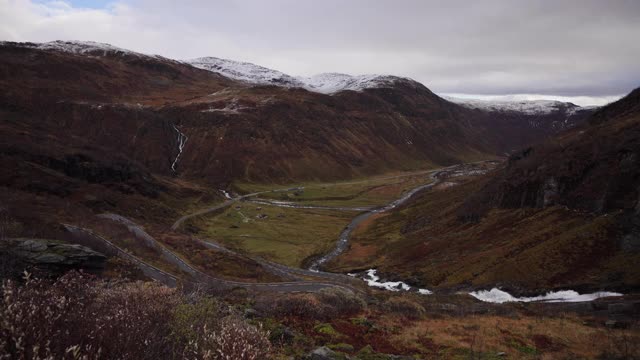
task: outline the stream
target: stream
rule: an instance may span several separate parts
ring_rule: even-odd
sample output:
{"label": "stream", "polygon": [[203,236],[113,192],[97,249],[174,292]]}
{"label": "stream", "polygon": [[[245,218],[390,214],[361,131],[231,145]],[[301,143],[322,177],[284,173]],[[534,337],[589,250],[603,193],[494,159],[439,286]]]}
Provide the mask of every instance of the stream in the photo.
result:
{"label": "stream", "polygon": [[355,228],[375,214],[388,211],[401,205],[407,201],[418,192],[425,189],[429,189],[439,183],[436,179],[441,172],[441,171],[433,173],[431,176],[434,181],[432,183],[421,185],[405,193],[401,197],[386,205],[381,207],[368,210],[360,214],[353,219],[340,234],[335,247],[332,251],[313,261],[309,268],[312,271],[319,271],[322,265],[335,258],[345,251],[348,245],[351,235]]}
{"label": "stream", "polygon": [[[446,179],[452,177],[472,175],[482,175],[485,171],[473,169],[467,169],[459,165],[456,165],[431,173],[432,182],[412,189],[404,194],[398,199],[384,206],[368,210],[356,216],[341,233],[333,250],[313,262],[308,270],[319,271],[322,265],[335,258],[347,249],[352,232],[362,223],[375,214],[385,212],[395,208],[403,204],[419,191],[431,188],[441,183]],[[538,296],[528,297],[516,297],[498,288],[468,292],[468,294],[480,301],[494,303],[519,302],[580,302],[591,301],[605,297],[619,297],[624,295],[620,293],[603,291],[587,294],[580,294],[573,290],[551,291]],[[431,290],[412,287],[402,281],[382,281],[374,269],[370,269],[361,274],[348,274],[349,276],[361,278],[371,287],[379,288],[389,291],[399,291],[416,292],[423,295],[433,294]]]}

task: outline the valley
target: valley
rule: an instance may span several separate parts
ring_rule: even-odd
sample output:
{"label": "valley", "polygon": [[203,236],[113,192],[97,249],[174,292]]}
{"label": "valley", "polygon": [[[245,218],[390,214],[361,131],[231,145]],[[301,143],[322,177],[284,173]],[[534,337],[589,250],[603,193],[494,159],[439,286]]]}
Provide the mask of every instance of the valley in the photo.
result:
{"label": "valley", "polygon": [[[77,301],[79,305],[68,312],[80,314],[115,358],[132,358],[110,344],[99,315],[114,311],[143,319],[165,319],[151,327],[164,331],[156,337],[173,352],[169,358],[210,359],[189,345],[214,339],[208,329],[237,331],[232,339],[259,343],[266,353],[253,358],[342,360],[548,358],[633,358],[638,351],[640,308],[640,230],[640,89],[603,108],[550,100],[507,102],[460,99],[438,95],[418,81],[403,76],[324,73],[314,76],[294,76],[250,63],[211,57],[177,60],[92,42],[56,41],[45,43],[0,42],[0,168],[0,275],[7,301]],[[0,327],[0,350],[19,352],[11,329]],[[61,325],[52,321],[48,326],[83,328],[84,324]],[[0,307],[9,318],[13,306]],[[77,345],[93,357],[94,349]]]}

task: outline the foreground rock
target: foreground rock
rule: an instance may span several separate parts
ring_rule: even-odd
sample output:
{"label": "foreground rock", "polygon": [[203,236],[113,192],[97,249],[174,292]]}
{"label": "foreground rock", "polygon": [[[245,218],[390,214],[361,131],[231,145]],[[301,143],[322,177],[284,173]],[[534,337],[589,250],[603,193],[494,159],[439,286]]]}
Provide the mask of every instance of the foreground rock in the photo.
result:
{"label": "foreground rock", "polygon": [[42,269],[57,271],[63,271],[71,269],[82,269],[90,271],[98,271],[104,268],[105,264],[106,256],[82,245],[72,244],[68,244],[58,241],[52,240],[25,238],[17,238],[13,239],[5,239],[0,242],[0,254],[12,258],[16,261]]}

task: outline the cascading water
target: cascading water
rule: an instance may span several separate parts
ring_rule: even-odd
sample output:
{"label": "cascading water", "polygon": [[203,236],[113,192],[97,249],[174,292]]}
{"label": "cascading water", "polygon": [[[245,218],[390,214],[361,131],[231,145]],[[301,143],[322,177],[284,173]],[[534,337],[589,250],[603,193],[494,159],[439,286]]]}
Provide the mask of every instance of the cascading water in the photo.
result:
{"label": "cascading water", "polygon": [[183,133],[174,125],[173,126],[178,135],[177,142],[178,140],[178,153],[173,162],[171,166],[172,171],[176,173],[176,166],[183,151],[185,145],[188,139],[188,137]]}

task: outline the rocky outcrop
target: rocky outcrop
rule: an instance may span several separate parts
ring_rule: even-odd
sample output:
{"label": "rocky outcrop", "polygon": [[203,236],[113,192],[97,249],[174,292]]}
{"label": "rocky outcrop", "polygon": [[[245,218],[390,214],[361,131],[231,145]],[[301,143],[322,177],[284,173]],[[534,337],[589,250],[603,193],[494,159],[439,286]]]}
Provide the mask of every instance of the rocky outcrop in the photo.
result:
{"label": "rocky outcrop", "polygon": [[476,219],[493,206],[504,208],[542,208],[554,205],[561,205],[577,211],[599,214],[621,211],[633,215],[640,206],[640,190],[637,185],[640,180],[640,89],[634,91],[624,98],[599,110],[587,123],[549,141],[511,156],[505,167],[496,173],[483,189],[469,198],[461,212],[461,219]]}
{"label": "rocky outcrop", "polygon": [[102,254],[92,250],[84,246],[76,244],[69,244],[54,240],[26,238],[15,238],[0,241],[0,252],[18,259],[24,263],[40,268],[56,271],[56,270],[83,269],[91,271],[96,271],[104,268],[106,257]]}
{"label": "rocky outcrop", "polygon": [[308,360],[342,360],[346,359],[346,357],[337,353],[325,346],[314,349],[307,357]]}

